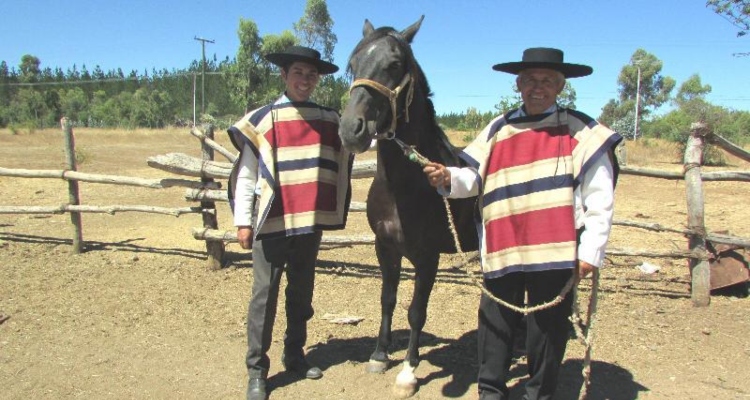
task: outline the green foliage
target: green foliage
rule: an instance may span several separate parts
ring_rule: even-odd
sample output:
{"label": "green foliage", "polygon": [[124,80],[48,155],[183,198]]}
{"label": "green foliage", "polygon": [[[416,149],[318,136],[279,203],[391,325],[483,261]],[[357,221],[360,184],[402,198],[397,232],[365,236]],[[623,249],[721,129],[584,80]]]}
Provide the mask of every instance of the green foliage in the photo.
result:
{"label": "green foliage", "polygon": [[565,86],[562,91],[557,98],[557,104],[562,107],[571,109],[575,110],[576,108],[575,102],[577,97],[576,91],[569,80],[566,80]]}
{"label": "green foliage", "polygon": [[714,12],[722,16],[739,29],[737,36],[739,37],[747,35],[750,30],[750,1],[746,0],[708,0],[705,6],[712,8]]}
{"label": "green foliage", "polygon": [[294,29],[303,45],[319,50],[323,59],[333,62],[333,52],[337,39],[336,35],[332,32],[333,22],[329,14],[326,2],[325,0],[307,0],[306,5],[305,12],[298,22],[294,23]]}
{"label": "green foliage", "polygon": [[499,103],[493,107],[498,111],[499,114],[503,114],[511,110],[515,109],[520,108],[522,104],[522,100],[520,95],[516,89],[516,94],[512,96],[505,96],[500,99]]}

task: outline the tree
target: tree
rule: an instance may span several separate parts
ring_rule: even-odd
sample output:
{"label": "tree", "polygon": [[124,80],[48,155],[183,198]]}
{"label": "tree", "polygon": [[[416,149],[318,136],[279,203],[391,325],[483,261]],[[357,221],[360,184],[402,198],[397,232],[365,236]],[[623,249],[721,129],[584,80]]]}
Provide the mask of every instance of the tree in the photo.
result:
{"label": "tree", "polygon": [[68,90],[61,89],[59,94],[60,102],[60,110],[63,115],[73,122],[79,125],[84,125],[88,123],[89,115],[89,104],[87,96],[79,86]]}
{"label": "tree", "polygon": [[636,101],[638,105],[637,113],[639,121],[670,100],[670,95],[676,84],[675,79],[660,74],[663,66],[663,62],[651,54],[642,49],[637,49],[632,56],[629,63],[623,67],[618,77],[619,92],[618,99],[610,100],[604,107],[599,120],[609,126],[613,126],[617,120],[626,117],[632,109],[635,114]]}
{"label": "tree", "polygon": [[21,82],[28,83],[33,83],[39,81],[40,73],[41,72],[40,67],[41,62],[38,58],[32,55],[27,54],[22,56],[21,63],[19,67],[21,74]]}
{"label": "tree", "polygon": [[233,94],[236,99],[236,103],[247,108],[254,105],[253,94],[256,90],[261,80],[258,75],[257,66],[259,65],[261,56],[260,52],[262,44],[258,31],[257,25],[251,20],[240,18],[240,25],[238,29],[238,35],[240,40],[240,44],[236,58],[233,71],[235,79],[234,81],[236,90]]}
{"label": "tree", "polygon": [[[337,42],[337,37],[332,31],[334,23],[329,14],[325,0],[307,0],[304,15],[293,25],[296,35],[302,45],[319,50],[323,59],[334,63],[333,54],[334,48]],[[312,101],[336,109],[342,109],[350,83],[344,78],[327,75],[322,77],[313,95]]]}
{"label": "tree", "polygon": [[516,88],[515,90],[515,94],[511,96],[505,96],[501,98],[499,103],[494,106],[494,107],[500,114],[504,114],[505,112],[521,107],[522,103],[522,98],[521,100],[520,94]]}
{"label": "tree", "polygon": [[565,86],[557,98],[557,104],[562,107],[573,109],[576,109],[575,103],[577,96],[576,92],[569,80],[566,80]]}
{"label": "tree", "polygon": [[329,14],[325,0],[307,0],[305,12],[298,22],[294,23],[294,29],[302,45],[313,48],[320,51],[323,59],[333,62],[333,52],[337,39],[336,35],[331,31],[334,23]]}
{"label": "tree", "polygon": [[[750,31],[750,0],[708,0],[705,6],[712,8],[715,13],[723,17],[740,30],[737,33],[737,37],[741,37],[747,35]],[[750,52],[743,52],[741,53],[734,53],[735,56],[750,56]]]}
{"label": "tree", "polygon": [[746,0],[708,0],[705,6],[712,8],[714,12],[723,17],[739,29],[736,36],[740,37],[746,35],[750,30],[750,1]]}
{"label": "tree", "polygon": [[697,99],[704,99],[706,94],[710,93],[713,88],[709,85],[702,85],[699,74],[694,74],[682,83],[674,100],[679,105],[681,105]]}

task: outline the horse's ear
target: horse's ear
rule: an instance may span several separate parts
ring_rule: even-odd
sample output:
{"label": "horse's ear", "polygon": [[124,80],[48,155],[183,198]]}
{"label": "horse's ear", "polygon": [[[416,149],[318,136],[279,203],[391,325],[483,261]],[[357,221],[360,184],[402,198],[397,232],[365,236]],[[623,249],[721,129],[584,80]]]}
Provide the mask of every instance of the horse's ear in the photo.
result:
{"label": "horse's ear", "polygon": [[365,19],[363,30],[363,37],[366,37],[374,31],[374,27],[373,26],[368,19]]}
{"label": "horse's ear", "polygon": [[424,18],[423,14],[420,19],[416,22],[402,31],[401,34],[406,40],[409,43],[411,43],[414,37],[418,31]]}

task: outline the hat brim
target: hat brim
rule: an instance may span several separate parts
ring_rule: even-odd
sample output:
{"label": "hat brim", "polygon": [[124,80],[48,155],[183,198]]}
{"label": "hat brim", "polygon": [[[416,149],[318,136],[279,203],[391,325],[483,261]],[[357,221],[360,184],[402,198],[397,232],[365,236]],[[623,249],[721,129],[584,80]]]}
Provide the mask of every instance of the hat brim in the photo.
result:
{"label": "hat brim", "polygon": [[518,75],[522,70],[534,68],[551,69],[562,73],[567,78],[573,78],[586,76],[593,73],[593,68],[589,66],[580,64],[541,62],[510,62],[493,65],[492,70],[499,71]]}
{"label": "hat brim", "polygon": [[282,53],[271,53],[264,56],[268,61],[280,67],[288,66],[294,62],[303,62],[314,65],[318,69],[318,73],[323,74],[331,74],[338,71],[339,67],[334,64],[319,59],[297,55]]}

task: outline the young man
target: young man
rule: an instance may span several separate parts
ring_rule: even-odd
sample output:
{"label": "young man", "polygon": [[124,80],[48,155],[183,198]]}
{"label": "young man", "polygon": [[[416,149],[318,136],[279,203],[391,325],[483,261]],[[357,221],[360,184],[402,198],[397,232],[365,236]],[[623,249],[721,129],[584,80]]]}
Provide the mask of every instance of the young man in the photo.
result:
{"label": "young man", "polygon": [[[522,61],[494,65],[494,70],[515,74],[524,105],[493,120],[461,154],[470,167],[455,168],[432,163],[423,168],[431,184],[450,197],[479,196],[481,259],[485,285],[494,296],[514,305],[523,306],[526,293],[529,307],[547,303],[559,295],[569,279],[580,279],[602,264],[611,227],[617,166],[613,151],[622,138],[583,113],[558,107],[555,100],[565,86],[565,79],[590,75],[594,69],[585,65],[564,63],[562,50],[547,48],[531,48],[524,51]],[[530,378],[526,384],[525,400],[552,400],[556,387],[559,368],[564,356],[569,332],[572,295],[568,294],[560,304],[528,315],[526,319],[526,345]],[[523,316],[483,294],[480,301],[478,336],[479,367],[478,384],[480,399],[507,399],[509,392],[506,383],[512,355],[514,336]]]}
{"label": "young man", "polygon": [[304,349],[307,337],[307,322],[313,315],[312,304],[316,263],[323,230],[344,229],[351,196],[350,178],[353,156],[342,148],[338,135],[339,116],[337,112],[309,101],[321,75],[337,72],[338,67],[321,59],[318,51],[294,45],[283,52],[266,55],[266,59],[281,68],[281,77],[286,87],[284,94],[273,103],[251,112],[229,129],[230,138],[240,153],[237,180],[232,191],[234,199],[233,209],[238,241],[243,249],[252,249],[253,267],[253,285],[247,320],[248,349],[246,360],[249,376],[247,395],[248,400],[264,400],[267,396],[266,381],[270,363],[267,353],[270,348],[282,273],[286,270],[287,286],[285,294],[287,322],[282,362],[286,370],[309,379],[322,378],[322,371],[306,361]]}

